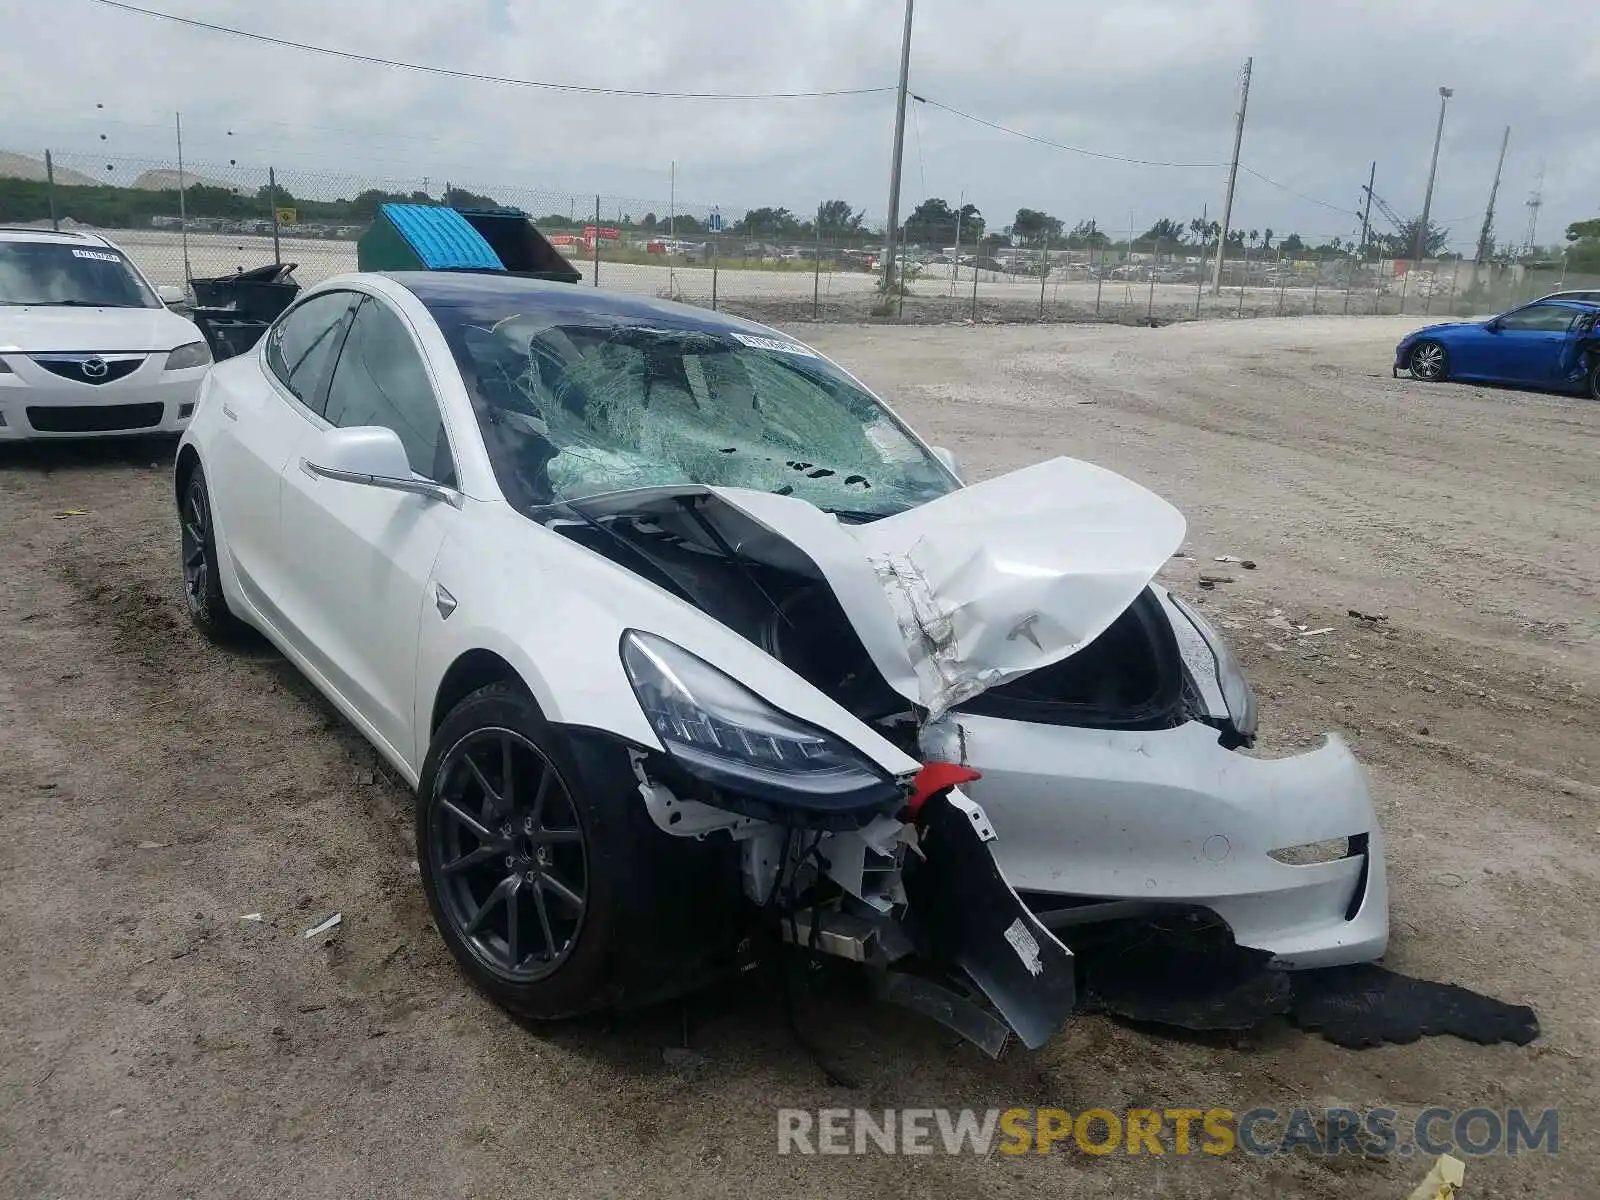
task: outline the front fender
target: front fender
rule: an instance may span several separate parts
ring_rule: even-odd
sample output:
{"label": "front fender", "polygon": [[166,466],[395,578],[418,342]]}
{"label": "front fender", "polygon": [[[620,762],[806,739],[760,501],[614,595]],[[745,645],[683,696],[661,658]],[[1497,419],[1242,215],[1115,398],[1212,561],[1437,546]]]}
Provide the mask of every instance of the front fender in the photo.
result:
{"label": "front fender", "polygon": [[476,511],[442,547],[431,583],[444,586],[457,602],[447,617],[430,602],[425,608],[419,632],[416,708],[418,762],[425,753],[434,698],[451,664],[476,648],[496,653],[517,671],[547,718],[555,723],[603,730],[641,746],[662,749],[634,695],[621,663],[619,648],[624,631],[636,629],[657,634],[714,665],[783,711],[839,736],[896,776],[917,770],[919,763],[763,650],[679,598],[501,504],[468,502]]}

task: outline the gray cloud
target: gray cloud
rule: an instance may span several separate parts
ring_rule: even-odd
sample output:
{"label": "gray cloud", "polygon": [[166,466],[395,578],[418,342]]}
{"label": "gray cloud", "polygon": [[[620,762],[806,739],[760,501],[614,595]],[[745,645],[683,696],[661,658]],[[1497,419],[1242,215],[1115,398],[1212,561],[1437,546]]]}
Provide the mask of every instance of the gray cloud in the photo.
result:
{"label": "gray cloud", "polygon": [[[1237,71],[1246,54],[1256,59],[1243,161],[1295,192],[1354,211],[1369,161],[1378,160],[1378,191],[1405,215],[1419,210],[1440,84],[1454,86],[1434,208],[1463,248],[1475,239],[1503,125],[1514,126],[1497,222],[1503,237],[1520,237],[1535,172],[1547,167],[1540,241],[1558,241],[1565,224],[1600,209],[1600,161],[1587,108],[1600,68],[1589,47],[1590,10],[1575,0],[1549,0],[1523,16],[1485,0],[1121,0],[1113,6],[1062,0],[919,0],[914,40],[912,90],[997,122],[1096,151],[1165,160],[1220,162],[1229,150]],[[678,195],[733,211],[768,202],[802,210],[839,195],[878,216],[885,207],[893,96],[742,102],[580,96],[449,79],[283,50],[116,12],[87,0],[57,0],[47,11],[26,0],[0,0],[8,34],[0,44],[0,101],[8,115],[6,148],[55,147],[109,155],[171,157],[170,111],[182,109],[191,158],[399,180],[491,184],[636,197],[665,206],[669,161],[678,161]],[[894,81],[901,12],[895,0],[803,0],[556,3],[284,0],[267,7],[230,0],[143,0],[152,7],[305,41],[493,74],[642,89],[760,92],[878,86]],[[1003,135],[928,106],[917,106],[906,145],[905,199],[965,194],[1001,224],[1022,204],[1075,220],[1093,216],[1110,230],[1221,208],[1223,171],[1129,166],[1056,151]],[[1309,235],[1348,235],[1356,220],[1244,175],[1234,223]]]}

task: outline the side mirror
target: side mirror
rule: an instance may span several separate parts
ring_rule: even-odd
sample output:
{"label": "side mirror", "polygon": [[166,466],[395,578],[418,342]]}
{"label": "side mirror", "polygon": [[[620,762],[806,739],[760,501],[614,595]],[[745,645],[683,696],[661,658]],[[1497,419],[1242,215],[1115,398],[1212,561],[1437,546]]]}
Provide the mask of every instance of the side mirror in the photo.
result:
{"label": "side mirror", "polygon": [[409,493],[440,501],[458,508],[462,507],[462,495],[454,489],[414,476],[406,452],[395,430],[379,426],[325,429],[312,453],[314,457],[302,458],[300,466],[307,475],[339,482]]}
{"label": "side mirror", "polygon": [[1497,317],[1488,321],[1485,325],[1486,330],[1491,333],[1501,333],[1502,325],[1501,319]]}
{"label": "side mirror", "polygon": [[935,456],[961,483],[966,484],[965,472],[959,459],[950,449],[940,446],[931,447]]}
{"label": "side mirror", "polygon": [[184,304],[186,300],[186,294],[184,289],[171,285],[161,285],[156,288],[158,297],[164,305]]}

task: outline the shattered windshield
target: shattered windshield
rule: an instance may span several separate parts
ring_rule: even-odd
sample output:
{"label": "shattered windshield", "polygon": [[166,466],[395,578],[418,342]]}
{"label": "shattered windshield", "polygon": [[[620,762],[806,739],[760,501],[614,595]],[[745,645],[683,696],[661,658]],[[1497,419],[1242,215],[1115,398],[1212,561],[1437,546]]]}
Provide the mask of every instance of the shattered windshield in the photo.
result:
{"label": "shattered windshield", "polygon": [[496,474],[509,499],[525,508],[631,488],[683,484],[740,487],[799,497],[827,510],[869,517],[901,512],[952,490],[951,477],[877,401],[826,360],[794,342],[735,331],[649,326],[592,315],[566,316],[545,310],[484,320],[479,313],[435,309],[466,381]]}

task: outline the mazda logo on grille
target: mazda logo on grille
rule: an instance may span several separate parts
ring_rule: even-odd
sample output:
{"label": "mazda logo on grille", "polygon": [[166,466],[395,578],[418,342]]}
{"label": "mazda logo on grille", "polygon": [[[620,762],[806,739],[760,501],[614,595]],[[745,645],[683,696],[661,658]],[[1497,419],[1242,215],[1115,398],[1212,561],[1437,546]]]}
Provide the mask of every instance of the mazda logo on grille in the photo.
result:
{"label": "mazda logo on grille", "polygon": [[99,357],[93,357],[82,361],[81,366],[81,371],[86,378],[93,379],[105,378],[109,369],[105,360]]}

